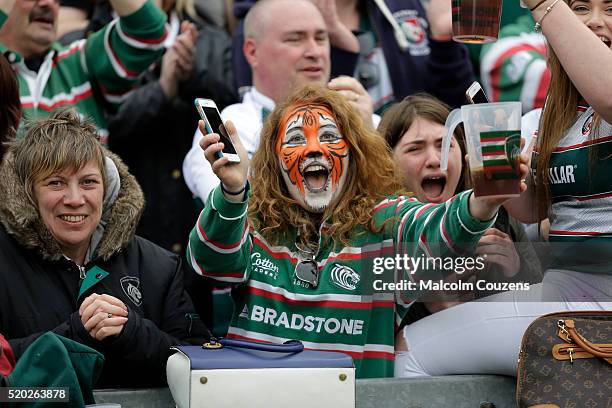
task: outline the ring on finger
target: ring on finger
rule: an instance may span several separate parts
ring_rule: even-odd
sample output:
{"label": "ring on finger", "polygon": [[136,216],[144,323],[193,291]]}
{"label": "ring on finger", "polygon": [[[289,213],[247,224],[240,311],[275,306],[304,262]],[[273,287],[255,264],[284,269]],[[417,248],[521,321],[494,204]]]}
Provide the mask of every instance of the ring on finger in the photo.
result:
{"label": "ring on finger", "polygon": [[113,317],[112,313],[108,313],[107,315],[107,319],[108,317],[109,319]]}

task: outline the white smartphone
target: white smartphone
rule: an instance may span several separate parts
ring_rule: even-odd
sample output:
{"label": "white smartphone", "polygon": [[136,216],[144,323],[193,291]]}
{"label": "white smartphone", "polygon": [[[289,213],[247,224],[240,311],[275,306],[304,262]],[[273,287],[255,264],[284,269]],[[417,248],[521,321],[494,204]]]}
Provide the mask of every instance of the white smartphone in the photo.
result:
{"label": "white smartphone", "polygon": [[486,95],[480,84],[475,80],[466,91],[465,95],[468,101],[473,104],[485,103],[489,103],[488,97]]}
{"label": "white smartphone", "polygon": [[215,102],[212,99],[196,98],[195,103],[196,108],[202,119],[204,120],[207,133],[216,133],[220,135],[220,140],[224,145],[223,151],[217,153],[217,158],[228,157],[229,162],[240,162],[240,159],[224,125]]}

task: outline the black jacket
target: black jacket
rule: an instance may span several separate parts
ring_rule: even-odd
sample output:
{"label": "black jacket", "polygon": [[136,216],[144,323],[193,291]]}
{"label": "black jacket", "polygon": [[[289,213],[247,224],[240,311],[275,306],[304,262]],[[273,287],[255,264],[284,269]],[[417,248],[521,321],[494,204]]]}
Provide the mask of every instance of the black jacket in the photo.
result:
{"label": "black jacket", "polygon": [[120,156],[142,187],[145,196],[146,206],[137,230],[138,234],[175,253],[185,253],[187,237],[198,215],[198,209],[182,175],[182,164],[185,156],[191,148],[199,117],[194,105],[194,98],[207,98],[215,100],[220,109],[237,101],[233,88],[233,79],[231,65],[231,41],[226,33],[214,27],[204,26],[199,28],[199,34],[196,45],[196,60],[193,77],[180,86],[179,95],[172,101],[166,97],[159,83],[159,63],[155,70],[147,72],[142,79],[141,84],[122,104],[118,112],[109,118],[109,148]]}
{"label": "black jacket", "polygon": [[[114,158],[120,174],[121,189],[115,202],[103,236],[97,248],[97,256],[85,266],[86,277],[81,279],[82,274],[77,265],[63,256],[57,245],[43,225],[34,206],[26,200],[25,193],[15,177],[12,157],[8,155],[0,171],[0,220],[4,226],[0,230],[0,330],[9,341],[18,359],[32,341],[49,330],[97,349],[105,355],[104,369],[96,388],[165,386],[165,366],[170,346],[176,344],[199,343],[208,338],[208,331],[195,315],[191,301],[184,291],[182,262],[179,257],[140,237],[135,237],[133,232],[143,205],[142,192],[123,164]],[[83,300],[92,293],[109,294],[120,299],[129,309],[128,320],[119,336],[98,341],[89,336],[80,320],[78,309]]]}

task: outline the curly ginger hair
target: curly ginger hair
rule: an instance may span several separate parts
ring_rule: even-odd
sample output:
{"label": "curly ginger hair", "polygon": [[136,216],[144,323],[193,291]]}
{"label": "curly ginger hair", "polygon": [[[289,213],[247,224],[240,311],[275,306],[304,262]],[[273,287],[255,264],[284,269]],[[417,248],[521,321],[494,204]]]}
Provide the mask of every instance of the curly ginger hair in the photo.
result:
{"label": "curly ginger hair", "polygon": [[346,243],[355,227],[361,225],[373,232],[378,232],[383,228],[374,224],[372,217],[372,210],[375,205],[389,196],[400,194],[403,190],[400,174],[392,158],[391,151],[384,139],[369,124],[365,124],[356,111],[342,95],[335,91],[312,85],[307,85],[296,90],[280,103],[268,117],[263,127],[260,138],[260,145],[251,162],[252,177],[251,181],[253,193],[249,201],[249,215],[254,227],[270,242],[277,244],[280,237],[289,230],[289,226],[305,226],[307,236],[314,233],[313,215],[301,207],[297,201],[290,197],[289,192],[283,178],[279,158],[275,150],[280,124],[286,112],[296,106],[307,105],[326,106],[333,114],[340,132],[349,146],[349,161],[348,172],[345,184],[337,199],[322,213],[322,218],[331,224],[331,238]]}

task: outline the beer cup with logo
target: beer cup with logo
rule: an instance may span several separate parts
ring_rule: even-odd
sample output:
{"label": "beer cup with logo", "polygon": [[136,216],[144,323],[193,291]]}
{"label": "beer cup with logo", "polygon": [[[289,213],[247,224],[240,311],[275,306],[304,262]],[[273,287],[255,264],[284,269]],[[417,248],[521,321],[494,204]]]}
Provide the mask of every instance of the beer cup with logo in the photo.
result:
{"label": "beer cup with logo", "polygon": [[446,172],[448,165],[448,155],[451,138],[457,125],[462,122],[464,123],[469,169],[474,190],[475,197],[520,196],[520,174],[519,165],[521,130],[521,102],[503,102],[501,103],[489,103],[466,105],[452,111],[446,121],[441,156],[441,170]]}

